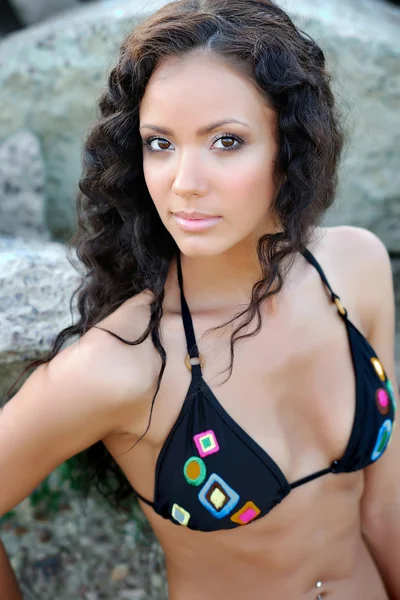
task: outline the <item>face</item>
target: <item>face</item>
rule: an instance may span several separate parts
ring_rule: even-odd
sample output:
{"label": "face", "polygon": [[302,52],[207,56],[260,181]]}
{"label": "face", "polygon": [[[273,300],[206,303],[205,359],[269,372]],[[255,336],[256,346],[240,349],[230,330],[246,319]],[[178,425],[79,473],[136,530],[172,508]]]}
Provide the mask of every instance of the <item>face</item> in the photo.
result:
{"label": "face", "polygon": [[253,85],[239,72],[214,53],[202,50],[193,52],[184,58],[170,57],[164,60],[153,73],[148,83],[139,111],[141,137],[143,141],[143,167],[146,184],[163,224],[174,238],[182,253],[188,256],[199,256],[220,254],[254,246],[261,234],[278,230],[273,222],[272,205],[277,192],[273,177],[275,160],[278,147],[275,139],[276,115]]}

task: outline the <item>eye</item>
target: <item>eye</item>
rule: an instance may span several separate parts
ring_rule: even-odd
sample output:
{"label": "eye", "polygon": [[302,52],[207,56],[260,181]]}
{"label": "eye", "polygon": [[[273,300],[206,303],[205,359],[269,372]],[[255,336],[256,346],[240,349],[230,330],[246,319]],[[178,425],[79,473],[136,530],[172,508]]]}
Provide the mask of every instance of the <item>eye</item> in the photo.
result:
{"label": "eye", "polygon": [[168,149],[169,148],[161,147],[161,149],[159,145],[158,150],[157,148],[152,146],[152,143],[155,142],[165,146],[165,144],[170,144],[170,142],[164,138],[163,138],[156,136],[152,136],[152,137],[142,140],[142,144],[145,149],[150,151],[151,152],[161,152]]}
{"label": "eye", "polygon": [[[217,148],[222,150],[223,151],[232,151],[238,149],[242,146],[243,146],[244,142],[242,139],[235,135],[234,134],[226,133],[227,134],[220,135],[215,137],[211,142],[215,143],[221,140],[225,140],[221,143],[225,144],[226,139],[227,140],[231,143],[229,144],[228,142],[228,146],[222,146],[222,148]],[[231,141],[236,142],[236,145],[233,145]]]}
{"label": "eye", "polygon": [[[228,139],[228,145],[217,148],[218,150],[227,151],[232,151],[238,149],[246,143],[240,138],[234,134],[228,133],[224,133],[226,134],[219,135],[212,139],[212,145],[219,141],[224,145]],[[171,148],[165,146],[172,145],[167,139],[156,136],[150,136],[152,137],[142,140],[142,144],[145,149],[151,152],[162,152]],[[155,141],[158,147],[152,145]]]}

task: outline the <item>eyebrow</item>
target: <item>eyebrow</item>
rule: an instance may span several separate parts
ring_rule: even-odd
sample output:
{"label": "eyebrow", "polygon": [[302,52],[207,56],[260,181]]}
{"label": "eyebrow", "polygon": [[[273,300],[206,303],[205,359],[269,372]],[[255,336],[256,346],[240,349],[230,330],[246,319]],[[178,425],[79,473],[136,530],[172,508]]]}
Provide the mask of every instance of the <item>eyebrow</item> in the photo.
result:
{"label": "eyebrow", "polygon": [[[224,125],[232,123],[236,123],[241,124],[249,128],[251,127],[243,122],[236,119],[231,118],[229,119],[224,119],[211,124],[205,127],[201,128],[197,131],[197,135],[201,136],[207,134],[216,129]],[[140,126],[140,130],[144,128],[147,128],[164,135],[173,136],[173,132],[171,130],[159,127],[155,125],[149,124],[144,124]]]}

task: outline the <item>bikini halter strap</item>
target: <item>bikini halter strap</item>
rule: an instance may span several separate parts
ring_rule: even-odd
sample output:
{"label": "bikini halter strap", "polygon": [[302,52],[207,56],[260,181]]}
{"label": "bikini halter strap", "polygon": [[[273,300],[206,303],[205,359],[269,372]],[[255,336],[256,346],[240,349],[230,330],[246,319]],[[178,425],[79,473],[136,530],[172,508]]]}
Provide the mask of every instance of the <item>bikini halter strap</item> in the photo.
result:
{"label": "bikini halter strap", "polygon": [[332,302],[334,302],[340,315],[345,318],[347,318],[347,311],[341,302],[340,298],[333,290],[322,268],[317,260],[311,252],[306,248],[302,250],[302,254],[307,261],[316,269],[320,276],[323,282],[329,291],[331,298]]}
{"label": "bikini halter strap", "polygon": [[185,362],[188,369],[192,371],[193,375],[197,374],[201,374],[201,369],[203,362],[198,350],[191,314],[184,295],[182,271],[181,265],[180,252],[177,253],[177,272],[180,291],[181,309],[182,316],[185,334],[188,353]]}

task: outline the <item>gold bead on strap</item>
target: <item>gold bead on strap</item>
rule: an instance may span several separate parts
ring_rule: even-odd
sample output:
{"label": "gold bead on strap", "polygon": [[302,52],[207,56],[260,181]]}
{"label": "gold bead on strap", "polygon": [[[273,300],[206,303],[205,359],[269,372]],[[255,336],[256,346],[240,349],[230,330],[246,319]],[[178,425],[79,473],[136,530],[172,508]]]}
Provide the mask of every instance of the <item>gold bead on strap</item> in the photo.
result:
{"label": "gold bead on strap", "polygon": [[191,358],[188,353],[185,358],[185,364],[187,368],[191,371],[192,369],[192,365],[199,365],[202,369],[204,365],[204,360],[202,356],[200,354],[199,357],[193,357]]}

